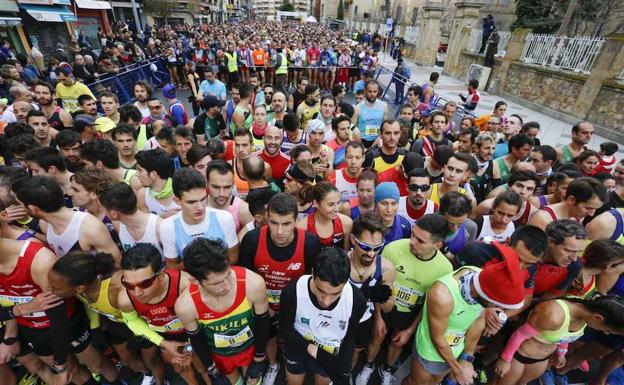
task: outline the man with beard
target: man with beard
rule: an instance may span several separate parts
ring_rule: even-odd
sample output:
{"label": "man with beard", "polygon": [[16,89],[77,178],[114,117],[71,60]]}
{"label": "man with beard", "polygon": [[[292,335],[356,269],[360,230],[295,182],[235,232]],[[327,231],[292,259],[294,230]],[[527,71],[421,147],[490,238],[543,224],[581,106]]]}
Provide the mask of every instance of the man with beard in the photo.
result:
{"label": "man with beard", "polygon": [[[356,354],[365,347],[367,347],[366,364],[359,375],[356,384],[367,384],[374,366],[374,362],[386,334],[381,332],[384,325],[382,317],[394,308],[395,302],[392,294],[396,273],[395,266],[387,259],[380,255],[384,245],[384,240],[383,236],[386,229],[374,213],[365,213],[354,222],[350,238],[353,249],[348,253],[351,265],[350,282],[361,290],[367,300],[367,309],[360,329],[361,333],[356,338]],[[371,337],[372,332],[372,340],[368,341]]]}
{"label": "man with beard", "polygon": [[271,319],[271,332],[267,347],[267,354],[269,362],[269,367],[263,380],[263,384],[273,384],[276,376],[279,371],[279,363],[277,359],[277,334],[281,292],[288,283],[311,271],[313,259],[320,251],[321,246],[317,236],[305,230],[295,228],[296,219],[298,214],[297,200],[290,194],[286,193],[279,193],[270,199],[266,209],[268,221],[267,225],[249,231],[242,239],[240,253],[240,265],[256,272],[264,278],[267,285],[267,297],[269,304],[269,315]]}
{"label": "man with beard", "polygon": [[[379,371],[382,385],[390,385],[393,380],[393,375],[397,368],[396,363],[404,346],[411,339],[417,328],[420,319],[417,315],[421,311],[427,290],[438,278],[453,271],[452,265],[440,250],[449,231],[448,223],[441,215],[430,214],[421,218],[412,229],[410,238],[398,240],[385,246],[382,255],[390,261],[396,267],[396,276],[393,289],[394,305],[391,311],[379,320],[390,336],[390,341],[385,361]],[[376,336],[375,340],[379,344],[384,340]],[[365,368],[369,367],[369,377],[373,367],[369,363]],[[368,381],[356,382],[356,384],[366,384]],[[365,375],[364,369],[358,377]]]}
{"label": "man with beard", "polygon": [[97,109],[97,102],[94,96],[88,95],[80,95],[77,100],[81,110],[80,114],[85,114],[90,116],[94,119],[96,119],[100,116]]}
{"label": "man with beard", "polygon": [[262,104],[266,104],[265,95],[262,87],[259,80],[257,72],[251,72],[249,75],[249,83],[253,89],[253,96],[251,102],[253,108],[258,105]]}
{"label": "man with beard", "polygon": [[78,132],[71,130],[62,130],[57,134],[56,141],[61,154],[64,157],[66,165],[68,171],[72,173],[76,172],[84,167],[84,164],[80,155],[81,149],[81,144],[80,135]]}
{"label": "man with beard", "polygon": [[229,211],[233,216],[237,232],[248,223],[253,221],[254,219],[250,212],[248,203],[238,197],[233,195],[234,179],[233,167],[228,163],[220,159],[215,159],[208,163],[206,169],[206,174],[208,190],[209,195],[207,201],[207,206],[223,210]]}
{"label": "man with beard", "polygon": [[139,80],[134,84],[132,88],[134,97],[137,100],[132,104],[137,107],[141,113],[142,117],[144,118],[150,115],[150,111],[148,107],[147,102],[152,96],[152,90],[150,86],[147,82],[143,80]]}
{"label": "man with beard", "polygon": [[36,84],[34,89],[36,102],[40,105],[41,109],[48,121],[50,127],[59,131],[64,129],[73,128],[73,119],[69,112],[68,112],[56,104],[55,92],[52,86],[48,83],[39,81]]}
{"label": "man with beard", "polygon": [[284,154],[280,151],[280,147],[283,140],[283,130],[273,126],[267,126],[263,139],[264,145],[264,149],[254,154],[257,155],[271,166],[273,180],[277,183],[281,183],[291,162],[290,157]]}
{"label": "man with beard", "polygon": [[515,114],[508,117],[503,127],[503,136],[496,145],[494,156],[495,159],[503,156],[508,154],[510,150],[508,144],[511,138],[521,132],[523,122],[519,115]]}
{"label": "man with beard", "polygon": [[296,112],[299,117],[301,121],[301,126],[303,130],[307,129],[308,122],[320,111],[320,98],[321,94],[318,84],[308,84],[305,88],[305,92],[306,98],[297,108]]}
{"label": "man with beard", "polygon": [[69,112],[73,113],[79,110],[78,98],[82,95],[88,95],[95,99],[95,97],[89,88],[82,83],[77,82],[74,76],[72,67],[68,64],[65,64],[56,68],[55,72],[58,82],[56,85],[56,96],[60,99],[64,109]]}
{"label": "man with beard", "polygon": [[478,202],[482,202],[493,188],[492,184],[493,178],[493,155],[495,147],[495,138],[491,133],[483,132],[476,137],[475,142],[477,150],[473,156],[475,157],[478,167],[478,173],[471,179],[471,184],[475,197]]}
{"label": "man with beard", "polygon": [[32,110],[28,112],[26,119],[27,124],[33,128],[34,132],[34,137],[39,145],[45,147],[56,147],[56,142],[52,138],[50,132],[50,128],[47,120],[43,112],[38,110]]}
{"label": "man with beard", "polygon": [[557,148],[558,159],[563,163],[572,162],[582,151],[586,149],[586,145],[591,141],[594,131],[592,123],[585,121],[581,121],[572,127],[571,134],[572,139],[570,143]]}
{"label": "man with beard", "polygon": [[452,146],[452,142],[448,138],[444,136],[444,132],[447,127],[448,122],[448,118],[442,111],[435,111],[430,115],[431,123],[431,134],[420,138],[415,141],[411,148],[411,151],[418,153],[424,156],[432,156],[436,148],[440,146]]}
{"label": "man with beard", "polygon": [[383,122],[392,118],[388,107],[386,103],[379,99],[380,86],[378,82],[374,80],[370,80],[366,83],[365,90],[365,99],[363,103],[358,103],[354,109],[354,113],[351,119],[352,123],[358,127],[362,142],[366,148],[370,148],[377,139]]}
{"label": "man with beard", "polygon": [[200,144],[205,145],[208,139],[227,134],[225,122],[221,113],[221,110],[226,101],[211,95],[207,95],[203,97],[202,106],[204,111],[195,118],[193,125],[194,132],[197,138],[197,143]]}
{"label": "man with beard", "polygon": [[105,91],[100,94],[100,104],[104,112],[104,116],[110,118],[115,124],[119,124],[120,116],[118,111],[119,103],[118,96],[114,93],[110,91]]}
{"label": "man with beard", "polygon": [[284,117],[288,111],[286,109],[286,95],[281,91],[276,91],[271,97],[271,103],[267,111],[267,121],[269,125],[274,125],[278,126],[283,124]]}
{"label": "man with beard", "polygon": [[225,101],[227,97],[227,93],[225,84],[219,80],[215,78],[215,74],[211,66],[204,66],[204,80],[200,83],[198,93],[198,100],[205,100],[206,97],[210,95],[215,97],[223,101]]}
{"label": "man with beard", "polygon": [[[365,147],[359,142],[352,141],[348,143],[346,147],[345,166],[340,169],[331,171],[326,175],[326,179],[337,187],[340,192],[342,201],[347,201],[358,196],[357,191],[357,182],[359,177],[363,170],[364,157]],[[350,122],[347,117],[347,122]]]}
{"label": "man with beard", "polygon": [[309,79],[305,76],[303,76],[298,79],[296,88],[294,92],[289,95],[288,102],[288,106],[290,110],[297,111],[299,105],[304,101],[306,97],[305,93],[305,89],[309,82]]}
{"label": "man with beard", "polygon": [[401,196],[399,200],[398,214],[407,219],[412,225],[425,215],[437,212],[438,208],[438,204],[428,199],[431,193],[431,178],[428,174],[425,169],[417,168],[408,173],[408,183],[407,187],[409,191],[408,196]]}

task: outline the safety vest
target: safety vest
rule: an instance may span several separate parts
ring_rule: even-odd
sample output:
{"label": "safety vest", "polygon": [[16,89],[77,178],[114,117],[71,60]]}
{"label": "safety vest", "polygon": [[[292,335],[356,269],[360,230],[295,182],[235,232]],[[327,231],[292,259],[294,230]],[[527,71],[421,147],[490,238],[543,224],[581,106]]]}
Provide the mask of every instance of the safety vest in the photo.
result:
{"label": "safety vest", "polygon": [[237,55],[235,51],[233,55],[228,52],[224,52],[227,59],[227,66],[228,72],[232,73],[238,71],[237,59]]}
{"label": "safety vest", "polygon": [[276,70],[276,75],[285,74],[289,73],[288,72],[288,66],[287,59],[285,54],[280,54],[281,59],[281,63],[279,67]]}

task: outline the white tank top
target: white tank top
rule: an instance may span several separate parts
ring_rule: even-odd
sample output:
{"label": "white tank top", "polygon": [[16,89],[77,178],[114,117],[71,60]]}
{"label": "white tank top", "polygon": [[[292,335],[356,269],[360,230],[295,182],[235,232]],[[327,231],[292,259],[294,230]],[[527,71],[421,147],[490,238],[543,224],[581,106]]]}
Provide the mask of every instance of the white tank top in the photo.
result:
{"label": "white tank top", "polygon": [[130,234],[126,226],[122,223],[120,223],[119,232],[119,238],[122,245],[123,250],[125,251],[133,246],[138,243],[147,243],[152,245],[156,247],[162,255],[163,251],[160,243],[157,236],[157,223],[159,216],[155,214],[150,213],[148,221],[142,237],[139,239],[134,239]]}
{"label": "white tank top", "polygon": [[497,241],[501,243],[505,243],[511,236],[515,230],[515,226],[513,222],[510,222],[507,227],[502,233],[496,234],[491,227],[490,216],[483,216],[483,223],[482,228],[476,240],[481,241],[488,243],[492,241]]}
{"label": "white tank top", "polygon": [[338,353],[341,344],[347,332],[350,317],[353,310],[353,287],[349,284],[344,285],[341,296],[336,305],[330,310],[318,309],[311,301],[308,287],[308,283],[311,279],[311,275],[304,275],[297,280],[296,287],[297,302],[294,328],[306,341],[313,342],[326,351],[334,355]]}
{"label": "white tank top", "polygon": [[341,196],[341,200],[348,201],[349,199],[358,197],[356,183],[358,182],[351,182],[346,179],[344,175],[344,168],[336,171],[335,175],[336,177],[336,186],[340,192]]}
{"label": "white tank top", "polygon": [[[409,221],[412,226],[420,218],[413,218],[408,214],[407,207],[407,198],[409,198],[405,196],[401,196],[399,200],[398,214],[404,217]],[[431,214],[435,214],[435,203],[427,198],[425,205],[426,205],[425,211],[423,215]]]}
{"label": "white tank top", "polygon": [[48,224],[46,235],[48,244],[53,250],[58,257],[61,257],[73,250],[81,250],[79,242],[79,234],[81,225],[87,214],[87,212],[75,211],[69,224],[63,233],[59,235],[56,234],[51,224]]}
{"label": "white tank top", "polygon": [[163,214],[169,210],[179,208],[179,207],[173,200],[166,206],[161,203],[149,193],[150,188],[145,188],[144,199],[149,212],[155,214],[159,216]]}

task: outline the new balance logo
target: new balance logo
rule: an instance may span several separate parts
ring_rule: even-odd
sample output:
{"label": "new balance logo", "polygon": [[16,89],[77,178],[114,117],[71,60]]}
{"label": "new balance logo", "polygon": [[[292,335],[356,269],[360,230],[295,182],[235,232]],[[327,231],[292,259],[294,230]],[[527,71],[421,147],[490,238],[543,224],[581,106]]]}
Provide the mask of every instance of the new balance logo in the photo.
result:
{"label": "new balance logo", "polygon": [[302,266],[302,264],[300,263],[290,263],[290,264],[287,268],[287,270],[299,270]]}

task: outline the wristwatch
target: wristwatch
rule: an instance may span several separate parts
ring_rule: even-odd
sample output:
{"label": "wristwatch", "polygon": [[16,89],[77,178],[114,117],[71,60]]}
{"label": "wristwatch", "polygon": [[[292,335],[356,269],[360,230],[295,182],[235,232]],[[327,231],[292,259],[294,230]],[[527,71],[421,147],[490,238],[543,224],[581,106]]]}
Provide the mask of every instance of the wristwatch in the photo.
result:
{"label": "wristwatch", "polygon": [[7,338],[4,338],[1,343],[6,345],[8,346],[13,345],[19,340],[15,337],[11,337]]}
{"label": "wristwatch", "polygon": [[464,352],[462,352],[459,357],[460,360],[463,360],[472,363],[474,363],[475,359],[475,357]]}

